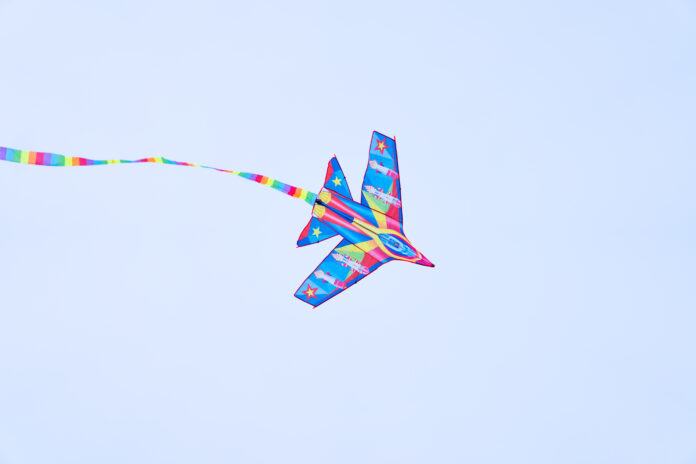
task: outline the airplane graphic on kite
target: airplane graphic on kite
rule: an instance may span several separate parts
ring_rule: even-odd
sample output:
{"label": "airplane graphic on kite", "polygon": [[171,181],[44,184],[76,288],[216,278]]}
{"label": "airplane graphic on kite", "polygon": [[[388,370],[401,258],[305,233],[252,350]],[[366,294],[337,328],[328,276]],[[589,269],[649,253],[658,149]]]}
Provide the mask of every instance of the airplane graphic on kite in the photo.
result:
{"label": "airplane graphic on kite", "polygon": [[315,307],[350,287],[386,263],[394,260],[410,262],[431,267],[435,267],[404,235],[399,171],[395,139],[374,131],[370,145],[368,164],[361,189],[361,203],[354,201],[341,168],[335,155],[329,162],[323,188],[316,194],[258,174],[226,170],[158,157],[133,160],[96,160],[0,147],[0,159],[24,164],[50,166],[83,166],[130,163],[156,163],[205,168],[236,175],[268,186],[288,195],[299,198],[312,205],[312,217],[301,233],[297,242],[298,246],[310,245],[335,236],[343,237],[341,241],[305,280],[295,293],[295,297]]}

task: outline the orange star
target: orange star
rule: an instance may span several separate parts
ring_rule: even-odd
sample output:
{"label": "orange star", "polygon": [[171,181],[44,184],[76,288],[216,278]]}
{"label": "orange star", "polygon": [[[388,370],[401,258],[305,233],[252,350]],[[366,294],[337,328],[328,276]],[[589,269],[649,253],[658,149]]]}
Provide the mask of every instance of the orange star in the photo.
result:
{"label": "orange star", "polygon": [[387,147],[387,146],[385,142],[386,139],[381,140],[377,139],[377,145],[375,149],[380,151],[380,152],[383,156],[383,152]]}
{"label": "orange star", "polygon": [[306,290],[302,292],[301,293],[305,294],[308,301],[311,298],[316,298],[315,291],[316,293],[317,288],[315,288],[311,287],[308,283]]}

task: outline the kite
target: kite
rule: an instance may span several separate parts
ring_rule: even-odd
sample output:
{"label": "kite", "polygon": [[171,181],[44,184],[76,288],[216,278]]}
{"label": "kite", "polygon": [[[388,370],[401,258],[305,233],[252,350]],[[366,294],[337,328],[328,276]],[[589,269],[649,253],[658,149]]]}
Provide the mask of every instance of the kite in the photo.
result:
{"label": "kite", "polygon": [[257,174],[222,169],[184,162],[179,162],[160,157],[145,158],[134,160],[98,160],[0,147],[0,160],[32,165],[53,166],[86,166],[131,163],[154,163],[203,168],[236,175],[267,186],[308,203],[312,206],[311,218],[301,233],[297,243],[299,247],[317,243],[339,235],[343,239],[304,281],[293,295],[299,299],[316,307],[350,287],[386,263],[395,260],[409,262],[431,267],[435,267],[404,235],[399,171],[395,139],[374,131],[371,139],[368,163],[362,186],[360,204],[353,199],[342,170],[335,156],[329,161],[323,187],[318,194]]}

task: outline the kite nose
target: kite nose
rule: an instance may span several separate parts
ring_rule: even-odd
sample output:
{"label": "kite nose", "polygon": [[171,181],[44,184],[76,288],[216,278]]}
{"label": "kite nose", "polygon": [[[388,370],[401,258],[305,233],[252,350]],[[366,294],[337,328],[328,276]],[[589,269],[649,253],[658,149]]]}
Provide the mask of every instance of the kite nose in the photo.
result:
{"label": "kite nose", "polygon": [[414,263],[430,267],[435,267],[435,265],[431,262],[424,256],[422,256],[420,260],[419,260]]}

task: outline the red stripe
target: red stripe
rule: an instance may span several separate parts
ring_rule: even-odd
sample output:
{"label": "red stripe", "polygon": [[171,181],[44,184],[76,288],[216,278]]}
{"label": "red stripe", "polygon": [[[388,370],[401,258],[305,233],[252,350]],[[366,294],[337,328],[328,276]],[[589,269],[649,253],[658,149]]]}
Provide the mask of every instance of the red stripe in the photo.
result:
{"label": "red stripe", "polygon": [[36,164],[39,165],[44,165],[44,153],[42,152],[37,152],[36,155]]}
{"label": "red stripe", "polygon": [[293,196],[293,197],[297,195],[296,194],[297,188],[293,186],[291,186],[288,192],[288,195]]}
{"label": "red stripe", "polygon": [[332,161],[329,161],[326,173],[325,180],[324,184],[328,183],[328,182],[333,174],[333,168],[331,162]]}
{"label": "red stripe", "polygon": [[298,241],[299,241],[308,237],[309,233],[310,226],[311,222],[311,218],[310,220],[305,227],[301,233],[298,239]]}
{"label": "red stripe", "polygon": [[81,166],[85,166],[86,164],[86,159],[84,158],[78,158],[79,162],[80,167]]}

